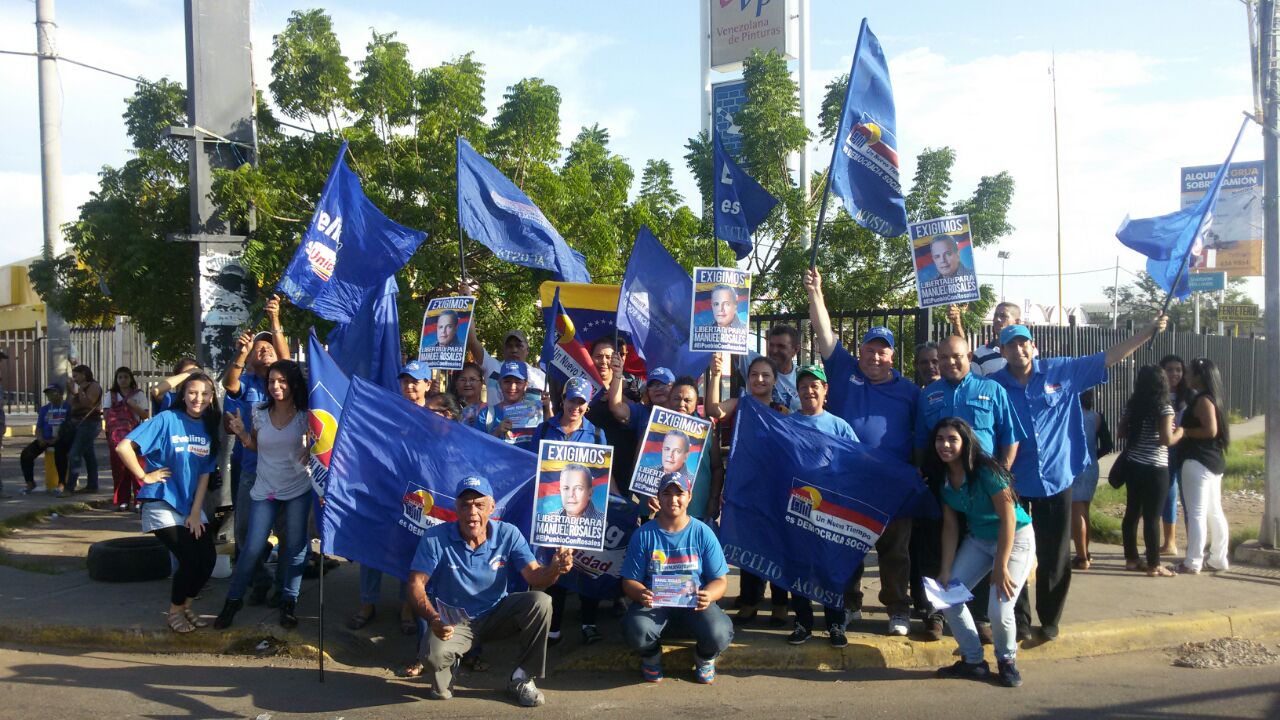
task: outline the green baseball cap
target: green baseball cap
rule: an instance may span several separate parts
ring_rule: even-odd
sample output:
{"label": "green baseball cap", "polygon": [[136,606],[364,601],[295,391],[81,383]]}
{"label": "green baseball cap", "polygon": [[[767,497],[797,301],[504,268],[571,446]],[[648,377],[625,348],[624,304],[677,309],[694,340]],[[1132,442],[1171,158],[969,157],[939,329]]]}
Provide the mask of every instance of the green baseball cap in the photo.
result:
{"label": "green baseball cap", "polygon": [[820,366],[815,364],[811,365],[802,366],[798,368],[796,378],[798,383],[801,378],[806,375],[810,375],[827,384],[828,379],[824,369]]}

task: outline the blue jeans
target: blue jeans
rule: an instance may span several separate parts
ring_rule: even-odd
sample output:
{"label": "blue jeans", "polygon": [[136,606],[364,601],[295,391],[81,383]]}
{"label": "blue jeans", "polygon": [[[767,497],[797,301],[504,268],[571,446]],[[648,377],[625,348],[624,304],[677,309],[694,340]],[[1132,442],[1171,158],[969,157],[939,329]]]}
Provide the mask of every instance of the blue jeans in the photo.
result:
{"label": "blue jeans", "polygon": [[[1001,593],[991,587],[988,602],[988,616],[991,620],[995,653],[997,660],[1013,659],[1016,655],[1016,625],[1014,615],[1014,606],[1020,590],[1028,578],[1035,555],[1035,536],[1031,525],[1026,525],[1015,533],[1007,571],[1015,586],[1011,596],[1002,598]],[[978,539],[969,534],[962,542],[953,563],[950,578],[961,581],[970,590],[992,571],[998,541]],[[983,660],[982,644],[972,617],[966,605],[961,602],[943,611],[957,641],[961,655],[966,662],[977,663]]]}
{"label": "blue jeans", "polygon": [[99,483],[98,468],[96,456],[94,452],[94,442],[102,430],[101,417],[85,420],[73,426],[68,427],[64,437],[60,437],[65,446],[66,468],[64,477],[66,493],[73,492],[76,488],[82,462],[87,473],[87,490],[97,490]]}
{"label": "blue jeans", "polygon": [[277,562],[277,583],[281,588],[282,600],[297,600],[308,551],[308,534],[307,521],[313,499],[313,492],[309,490],[300,496],[287,500],[252,500],[250,506],[246,543],[241,549],[227,595],[228,599],[242,599],[252,579],[254,571],[267,547],[267,539],[280,512],[284,514],[284,532]]}
{"label": "blue jeans", "polygon": [[712,660],[729,647],[734,635],[732,622],[719,606],[713,604],[701,612],[688,608],[645,608],[637,604],[630,608],[623,620],[623,634],[627,645],[647,662],[657,662],[661,651],[660,639],[667,626],[673,623],[692,635],[696,642],[695,656],[699,660]]}
{"label": "blue jeans", "polygon": [[1176,524],[1179,499],[1179,490],[1181,474],[1181,463],[1175,458],[1175,450],[1169,449],[1169,465],[1170,485],[1167,499],[1163,507],[1162,520],[1170,524]]}
{"label": "blue jeans", "polygon": [[[360,602],[365,605],[376,605],[379,600],[383,573],[375,568],[360,564]],[[405,582],[400,582],[399,600],[403,603],[407,598],[407,587]]]}

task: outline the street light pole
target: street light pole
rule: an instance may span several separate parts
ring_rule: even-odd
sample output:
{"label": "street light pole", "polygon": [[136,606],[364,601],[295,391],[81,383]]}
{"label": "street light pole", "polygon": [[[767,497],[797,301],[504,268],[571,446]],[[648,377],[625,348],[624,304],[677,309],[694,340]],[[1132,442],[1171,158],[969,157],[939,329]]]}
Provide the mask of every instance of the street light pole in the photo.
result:
{"label": "street light pole", "polygon": [[1005,291],[1005,267],[1007,260],[1011,255],[1010,251],[998,251],[998,258],[1002,260],[1001,273],[1001,289],[1000,298],[1001,302],[1004,302],[1006,298]]}
{"label": "street light pole", "polygon": [[[37,0],[36,9],[38,94],[43,212],[43,256],[47,261],[63,254],[62,217],[62,185],[60,139],[62,119],[62,97],[57,58],[58,54],[55,40],[56,26],[54,14],[54,0]],[[54,382],[62,382],[69,374],[70,337],[68,324],[54,308],[49,299],[45,299],[46,321],[45,375],[39,386]]]}
{"label": "street light pole", "polygon": [[1265,427],[1265,507],[1259,539],[1263,547],[1280,548],[1280,223],[1280,124],[1280,90],[1277,86],[1276,17],[1275,0],[1260,0],[1258,10],[1258,27],[1261,50],[1258,70],[1262,81],[1264,168],[1264,255],[1266,348],[1268,361],[1265,365],[1267,395]]}

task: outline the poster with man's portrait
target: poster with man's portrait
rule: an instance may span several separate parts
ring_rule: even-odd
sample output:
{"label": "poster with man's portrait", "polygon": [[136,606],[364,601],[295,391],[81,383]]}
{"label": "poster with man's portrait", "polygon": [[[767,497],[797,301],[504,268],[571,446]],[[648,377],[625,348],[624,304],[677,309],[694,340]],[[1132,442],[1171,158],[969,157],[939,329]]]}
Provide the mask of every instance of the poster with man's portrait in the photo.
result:
{"label": "poster with man's portrait", "polygon": [[530,543],[537,546],[558,547],[598,551],[603,550],[607,524],[608,496],[613,448],[609,446],[561,441],[542,440],[538,452],[539,464]]}
{"label": "poster with man's portrait", "polygon": [[748,348],[749,312],[751,293],[751,276],[749,272],[726,268],[694,267],[693,272],[693,298],[690,328],[689,349],[695,352],[725,352],[745,354]]}
{"label": "poster with man's portrait", "polygon": [[957,215],[908,224],[908,230],[913,248],[919,307],[931,307],[965,303],[978,300],[980,296],[972,249],[971,228],[968,215]]}
{"label": "poster with man's portrait", "polygon": [[421,333],[418,360],[425,363],[434,370],[461,370],[465,360],[467,334],[470,328],[475,302],[474,296],[453,296],[429,300],[424,316]]}

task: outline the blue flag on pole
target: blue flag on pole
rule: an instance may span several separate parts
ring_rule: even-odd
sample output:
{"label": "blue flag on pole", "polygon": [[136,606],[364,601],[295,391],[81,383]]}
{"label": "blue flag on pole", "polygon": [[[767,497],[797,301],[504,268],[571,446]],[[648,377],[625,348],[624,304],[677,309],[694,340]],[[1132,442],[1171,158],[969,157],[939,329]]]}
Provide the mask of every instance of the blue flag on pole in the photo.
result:
{"label": "blue flag on pole", "polygon": [[906,233],[907,217],[899,176],[898,138],[896,134],[896,114],[887,64],[880,43],[863,19],[851,68],[838,131],[831,170],[831,186],[855,221],[870,230],[885,237],[895,237]]}
{"label": "blue flag on pole", "polygon": [[1147,271],[1161,288],[1179,300],[1187,298],[1191,292],[1185,264],[1191,256],[1199,256],[1203,250],[1203,240],[1212,223],[1212,212],[1223,180],[1229,172],[1230,162],[1240,138],[1250,118],[1245,118],[1227,157],[1217,172],[1208,190],[1196,205],[1162,216],[1134,220],[1126,217],[1116,234],[1122,244],[1148,257]]}
{"label": "blue flag on pole", "polygon": [[713,192],[715,236],[726,241],[734,251],[738,261],[750,255],[753,246],[752,235],[779,201],[737,165],[726,150],[718,134],[714,138],[713,173],[715,180]]}
{"label": "blue flag on pole", "polygon": [[531,521],[537,456],[483,433],[440,417],[362,379],[354,378],[343,406],[343,414],[332,457],[323,518],[324,526],[323,551],[353,560],[406,580],[420,536],[433,525],[456,521],[454,492],[459,481],[471,475],[485,476],[496,494],[494,518],[512,523],[528,538]]}
{"label": "blue flag on pole", "polygon": [[295,305],[310,310],[324,319],[347,323],[356,315],[369,293],[382,287],[384,280],[402,268],[426,237],[425,233],[402,226],[387,218],[364,194],[359,179],[345,164],[346,143],[344,142],[333,165],[311,220],[304,233],[299,247],[277,286]]}
{"label": "blue flag on pole", "polygon": [[710,364],[711,353],[693,352],[688,350],[692,303],[692,279],[646,227],[641,226],[630,256],[619,295],[617,313],[617,329],[630,335],[647,368],[666,367],[677,376],[686,375],[699,377]]}
{"label": "blue flag on pole", "polygon": [[343,401],[349,389],[349,380],[318,340],[313,327],[309,334],[307,348],[308,381],[308,424],[312,441],[309,463],[312,482],[318,497],[324,497],[333,448],[342,413]]}
{"label": "blue flag on pole", "polygon": [[750,397],[741,397],[725,485],[736,490],[725,494],[720,535],[728,561],[753,574],[828,606],[843,607],[843,591],[854,571],[892,519],[900,514],[906,503],[927,490],[913,467],[851,441],[786,421]]}
{"label": "blue flag on pole", "polygon": [[471,147],[460,135],[457,139],[458,220],[467,234],[487,247],[500,259],[519,265],[551,271],[563,282],[591,283],[584,256],[571,249],[539,209],[525,193]]}
{"label": "blue flag on pole", "polygon": [[335,326],[327,337],[330,355],[341,371],[350,377],[362,377],[394,392],[399,392],[398,372],[403,365],[397,302],[398,287],[394,275],[382,280],[377,292],[370,293],[349,322]]}

